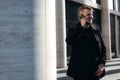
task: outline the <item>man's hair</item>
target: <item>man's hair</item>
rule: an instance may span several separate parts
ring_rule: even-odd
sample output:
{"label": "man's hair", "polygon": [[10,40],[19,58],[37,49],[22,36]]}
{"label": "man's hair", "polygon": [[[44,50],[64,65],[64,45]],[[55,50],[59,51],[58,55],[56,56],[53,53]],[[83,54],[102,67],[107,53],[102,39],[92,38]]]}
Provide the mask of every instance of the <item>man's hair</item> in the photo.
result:
{"label": "man's hair", "polygon": [[81,16],[84,9],[87,9],[92,11],[93,13],[94,11],[92,7],[86,5],[82,5],[82,6],[78,8],[78,17],[80,17]]}

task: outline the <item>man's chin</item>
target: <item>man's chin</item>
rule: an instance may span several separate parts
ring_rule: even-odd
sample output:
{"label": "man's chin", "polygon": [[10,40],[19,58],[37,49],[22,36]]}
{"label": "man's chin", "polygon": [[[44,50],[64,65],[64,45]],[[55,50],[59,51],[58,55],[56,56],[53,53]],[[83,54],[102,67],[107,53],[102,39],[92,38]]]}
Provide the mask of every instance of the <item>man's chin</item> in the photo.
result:
{"label": "man's chin", "polygon": [[90,24],[92,24],[92,20],[91,22],[87,22]]}

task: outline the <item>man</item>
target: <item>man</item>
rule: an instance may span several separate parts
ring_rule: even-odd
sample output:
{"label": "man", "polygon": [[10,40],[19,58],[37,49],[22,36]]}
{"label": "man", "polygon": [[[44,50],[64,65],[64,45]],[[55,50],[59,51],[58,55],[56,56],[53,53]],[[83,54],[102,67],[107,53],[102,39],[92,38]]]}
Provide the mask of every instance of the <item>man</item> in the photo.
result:
{"label": "man", "polygon": [[70,29],[67,36],[66,40],[67,44],[71,46],[72,48],[71,57],[69,65],[67,72],[67,75],[73,78],[75,79],[73,80],[98,80],[105,75],[105,71],[106,49],[102,39],[101,34],[98,28],[92,24],[93,18],[93,9],[91,7],[84,5],[78,9],[78,13],[79,21],[76,26]]}

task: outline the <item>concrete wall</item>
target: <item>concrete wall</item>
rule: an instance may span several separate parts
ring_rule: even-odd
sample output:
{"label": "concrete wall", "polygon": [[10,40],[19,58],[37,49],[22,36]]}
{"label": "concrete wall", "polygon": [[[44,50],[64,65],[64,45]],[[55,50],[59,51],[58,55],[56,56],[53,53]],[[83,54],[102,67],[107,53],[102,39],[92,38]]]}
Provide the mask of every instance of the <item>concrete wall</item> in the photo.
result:
{"label": "concrete wall", "polygon": [[[0,80],[55,80],[56,78],[56,42],[55,23],[55,8],[54,10],[55,4],[55,0],[47,0],[47,3],[46,0],[0,0]],[[52,9],[52,10],[49,9],[53,8]]]}
{"label": "concrete wall", "polygon": [[34,80],[34,56],[33,51],[34,53],[33,45],[34,47],[33,40],[33,30],[34,32],[33,23],[33,8],[34,8],[33,4],[33,0],[0,0],[0,80]]}

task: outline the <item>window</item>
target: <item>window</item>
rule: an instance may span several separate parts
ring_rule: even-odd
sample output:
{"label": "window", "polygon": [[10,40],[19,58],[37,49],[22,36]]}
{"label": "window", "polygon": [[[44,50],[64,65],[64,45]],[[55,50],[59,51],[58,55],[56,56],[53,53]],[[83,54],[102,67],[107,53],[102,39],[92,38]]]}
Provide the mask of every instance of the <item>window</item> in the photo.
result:
{"label": "window", "polygon": [[99,4],[101,4],[101,0],[97,0],[95,1]]}
{"label": "window", "polygon": [[111,51],[113,59],[115,56],[116,58],[116,45],[115,32],[115,16],[111,14],[110,17],[110,22],[111,34]]}
{"label": "window", "polygon": [[94,9],[94,16],[93,23],[96,23],[94,24],[101,28],[101,11],[100,10]]}
{"label": "window", "polygon": [[88,0],[91,2],[96,3],[96,0]]}
{"label": "window", "polygon": [[118,47],[119,49],[118,48],[119,52],[119,57],[120,55],[120,16],[117,18],[118,22]]}
{"label": "window", "polygon": [[91,2],[95,3],[100,4],[100,1],[102,0],[88,0]]}

